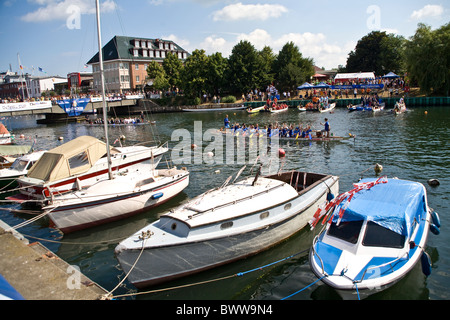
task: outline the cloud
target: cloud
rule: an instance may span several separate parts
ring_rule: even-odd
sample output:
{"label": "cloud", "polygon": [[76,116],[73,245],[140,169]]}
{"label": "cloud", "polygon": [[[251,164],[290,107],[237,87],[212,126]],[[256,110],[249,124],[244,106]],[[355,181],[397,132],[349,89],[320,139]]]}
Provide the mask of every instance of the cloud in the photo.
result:
{"label": "cloud", "polygon": [[234,46],[239,42],[243,40],[249,41],[258,50],[262,50],[265,46],[269,46],[276,55],[287,42],[293,42],[299,49],[303,57],[308,58],[312,58],[317,66],[329,69],[337,67],[346,64],[348,53],[355,48],[357,42],[351,41],[341,44],[334,44],[328,43],[325,35],[321,33],[313,33],[309,32],[301,33],[289,33],[274,37],[267,31],[262,29],[256,29],[249,33],[234,34],[233,40],[227,40],[223,37],[213,35],[206,37],[200,45],[200,48],[204,49],[208,55],[217,52],[221,52],[224,57],[228,57],[231,53]]}
{"label": "cloud", "polygon": [[280,17],[283,13],[287,13],[288,9],[282,5],[274,4],[254,4],[245,5],[239,2],[239,3],[229,5],[220,10],[216,11],[212,14],[213,21],[225,21],[248,20],[261,20],[263,21],[272,18],[276,18]]}
{"label": "cloud", "polygon": [[431,18],[440,18],[444,11],[443,7],[440,5],[427,5],[422,8],[422,9],[415,11],[411,14],[411,18],[415,20],[419,20],[430,17]]}
{"label": "cloud", "polygon": [[[76,11],[82,14],[95,14],[95,5],[93,1],[89,0],[34,0],[33,2],[40,6],[37,10],[28,13],[21,17],[22,20],[26,22],[40,22],[58,20],[65,20]],[[106,0],[101,3],[100,7],[102,12],[110,12],[116,9],[116,4],[114,0]]]}

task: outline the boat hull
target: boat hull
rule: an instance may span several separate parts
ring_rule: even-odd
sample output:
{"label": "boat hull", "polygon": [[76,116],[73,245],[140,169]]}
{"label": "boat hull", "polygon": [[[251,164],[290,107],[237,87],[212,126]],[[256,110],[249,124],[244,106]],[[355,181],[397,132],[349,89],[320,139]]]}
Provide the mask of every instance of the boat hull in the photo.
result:
{"label": "boat hull", "polygon": [[189,183],[189,173],[187,172],[165,179],[158,185],[147,190],[141,190],[121,196],[109,197],[100,197],[97,199],[88,200],[74,204],[59,205],[56,201],[53,207],[43,208],[51,211],[48,215],[55,227],[65,234],[119,220],[135,215],[160,205],[171,199],[185,189]]}
{"label": "boat hull", "polygon": [[[273,246],[290,237],[307,225],[319,205],[325,202],[329,191],[337,193],[339,184],[337,177],[332,180],[326,180],[329,190],[323,182],[310,193],[299,194],[296,198],[269,209],[253,212],[254,221],[260,221],[263,214],[276,216],[276,211],[284,211],[288,202],[290,204],[291,212],[285,212],[284,218],[272,223],[267,222],[266,224],[256,223],[257,227],[241,227],[245,230],[220,236],[216,235],[200,240],[188,240],[177,245],[150,247],[143,249],[126,249],[119,245],[116,249],[116,256],[126,274],[130,272],[128,280],[137,288],[141,288],[161,283],[196,273],[222,265],[259,253]],[[246,224],[240,224],[236,218],[233,223],[240,226]],[[136,266],[132,267],[138,259]],[[250,218],[248,216],[239,219]],[[231,206],[229,210],[234,210]]]}

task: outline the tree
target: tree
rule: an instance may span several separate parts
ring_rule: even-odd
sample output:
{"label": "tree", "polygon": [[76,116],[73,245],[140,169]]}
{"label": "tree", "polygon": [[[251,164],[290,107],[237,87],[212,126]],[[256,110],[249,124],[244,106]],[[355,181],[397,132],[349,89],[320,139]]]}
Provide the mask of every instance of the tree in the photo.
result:
{"label": "tree", "polygon": [[182,63],[175,53],[167,52],[166,57],[163,62],[163,69],[164,69],[168,84],[172,90],[178,87],[179,87],[180,81],[181,81],[180,74],[181,70],[183,67]]}
{"label": "tree", "polygon": [[207,68],[207,72],[208,76],[207,81],[207,92],[214,94],[219,94],[226,83],[224,77],[226,71],[228,66],[228,60],[222,56],[222,54],[217,52],[209,56]]}
{"label": "tree", "polygon": [[226,75],[227,80],[230,91],[235,94],[245,93],[255,88],[259,88],[261,84],[260,74],[261,70],[257,52],[254,46],[248,41],[241,41],[233,47],[232,52],[228,60],[228,67]]}
{"label": "tree", "polygon": [[209,59],[206,55],[204,50],[200,50],[196,49],[192,53],[185,61],[185,65],[181,72],[181,82],[180,86],[184,91],[185,95],[190,98],[201,97],[203,92],[207,92],[208,86],[207,87],[208,75],[207,68],[204,67],[209,64]]}
{"label": "tree", "polygon": [[412,81],[417,82],[423,92],[427,94],[435,93],[448,95],[450,84],[450,23],[449,23],[434,31],[432,31],[430,26],[423,24],[419,24],[415,34],[406,45],[406,63],[408,74]]}
{"label": "tree", "polygon": [[273,52],[273,51],[269,46],[265,46],[262,50],[258,52],[258,57],[260,61],[260,75],[259,77],[261,82],[261,86],[265,87],[273,82],[275,78],[274,68],[274,64],[276,57],[276,56]]}
{"label": "tree", "polygon": [[307,58],[303,58],[299,48],[292,42],[287,42],[280,51],[275,61],[274,60],[275,77],[281,90],[286,90],[293,91],[300,84],[310,79],[310,77],[314,74],[313,63],[312,59]]}
{"label": "tree", "polygon": [[152,87],[157,90],[162,90],[162,91],[167,89],[171,86],[170,85],[163,67],[157,62],[155,61],[151,61],[148,66],[147,69],[148,78],[153,80],[153,84]]}
{"label": "tree", "polygon": [[381,47],[382,40],[386,37],[386,32],[374,31],[359,40],[355,48],[355,51],[351,51],[347,60],[346,68],[348,72],[356,72],[365,71],[369,72],[373,71],[378,75],[383,74],[383,70],[380,59]]}
{"label": "tree", "polygon": [[386,74],[392,71],[398,74],[403,74],[405,71],[405,47],[407,42],[405,38],[401,36],[396,36],[393,34],[389,34],[382,38],[380,45],[381,51],[379,56],[381,67],[381,74]]}

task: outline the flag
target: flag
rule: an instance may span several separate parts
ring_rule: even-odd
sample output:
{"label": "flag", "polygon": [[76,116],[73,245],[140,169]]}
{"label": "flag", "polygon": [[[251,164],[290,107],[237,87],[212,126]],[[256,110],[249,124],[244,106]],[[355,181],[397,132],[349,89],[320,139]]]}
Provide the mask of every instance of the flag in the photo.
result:
{"label": "flag", "polygon": [[88,67],[85,63],[84,68],[88,68]]}
{"label": "flag", "polygon": [[22,70],[23,70],[23,66],[21,65],[18,67]]}
{"label": "flag", "polygon": [[41,67],[38,67],[38,70],[41,72],[46,73]]}

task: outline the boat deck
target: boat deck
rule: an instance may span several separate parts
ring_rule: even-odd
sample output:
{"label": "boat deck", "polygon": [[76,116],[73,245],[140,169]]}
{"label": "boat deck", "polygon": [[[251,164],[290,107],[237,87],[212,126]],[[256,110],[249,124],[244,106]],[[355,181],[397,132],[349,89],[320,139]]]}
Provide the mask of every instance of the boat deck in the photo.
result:
{"label": "boat deck", "polygon": [[30,243],[23,236],[16,232],[14,234],[4,231],[10,227],[0,220],[0,273],[22,296],[25,300],[97,300],[108,292],[82,274],[77,274],[71,266],[57,256],[39,242]]}

